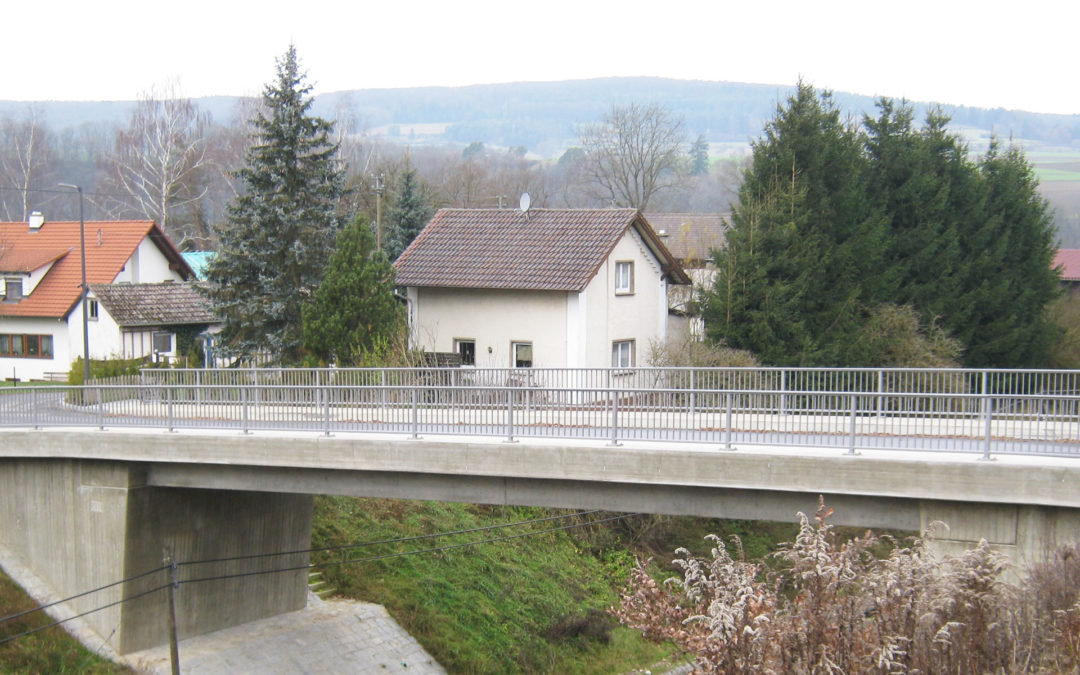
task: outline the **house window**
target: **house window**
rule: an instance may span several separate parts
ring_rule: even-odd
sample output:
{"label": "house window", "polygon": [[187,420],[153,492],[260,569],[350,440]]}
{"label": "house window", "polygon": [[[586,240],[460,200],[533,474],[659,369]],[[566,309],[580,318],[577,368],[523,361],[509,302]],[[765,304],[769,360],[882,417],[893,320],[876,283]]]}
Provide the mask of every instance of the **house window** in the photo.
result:
{"label": "house window", "polygon": [[173,334],[168,332],[161,331],[153,332],[153,352],[161,354],[171,353],[173,350],[172,346]]}
{"label": "house window", "polygon": [[5,302],[19,302],[22,298],[22,280],[18,278],[7,278],[5,281]]}
{"label": "house window", "polygon": [[634,340],[625,340],[623,341],[614,341],[612,349],[612,368],[628,368],[634,365]]}
{"label": "house window", "polygon": [[617,261],[615,269],[615,290],[616,294],[632,294],[634,291],[634,265],[632,261]]}
{"label": "house window", "polygon": [[99,305],[97,300],[88,299],[87,311],[89,320],[98,320]]}
{"label": "house window", "polygon": [[529,368],[533,366],[533,348],[532,343],[522,342],[512,342],[511,347],[512,359],[514,367],[523,368]]}
{"label": "house window", "polygon": [[467,339],[455,339],[455,350],[460,356],[462,365],[474,366],[476,363],[475,340]]}
{"label": "house window", "polygon": [[51,335],[5,334],[0,334],[0,357],[53,358],[53,339]]}

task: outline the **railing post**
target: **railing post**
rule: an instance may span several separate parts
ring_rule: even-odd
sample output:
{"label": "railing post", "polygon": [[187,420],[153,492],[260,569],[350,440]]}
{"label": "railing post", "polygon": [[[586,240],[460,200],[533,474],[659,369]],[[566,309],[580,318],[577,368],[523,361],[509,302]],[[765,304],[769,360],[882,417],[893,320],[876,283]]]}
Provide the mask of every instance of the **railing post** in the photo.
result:
{"label": "railing post", "polygon": [[610,389],[609,392],[611,396],[611,422],[610,426],[611,432],[611,439],[610,446],[618,446],[622,445],[618,441],[618,391],[614,389]]}
{"label": "railing post", "polygon": [[[980,460],[987,461],[992,460],[991,452],[992,432],[992,403],[989,396],[985,392],[982,398],[982,403],[984,422],[984,453]],[[985,371],[984,373],[984,385],[985,383]]]}
{"label": "railing post", "polygon": [[174,426],[172,392],[172,387],[165,385],[166,400],[168,427],[168,432],[175,432]]}
{"label": "railing post", "polygon": [[242,412],[242,432],[246,434],[250,433],[249,430],[248,404],[247,387],[241,384],[240,389],[240,396]]}
{"label": "railing post", "polygon": [[882,416],[884,404],[884,369],[878,369],[877,374],[877,390],[878,394],[875,404],[876,408],[877,418]]}
{"label": "railing post", "polygon": [[732,443],[732,422],[733,396],[731,392],[729,391],[726,396],[725,431],[725,449],[729,451],[733,450]]}
{"label": "railing post", "polygon": [[412,439],[419,439],[418,430],[418,397],[419,399],[418,385],[414,383],[411,389],[412,402]]}
{"label": "railing post", "polygon": [[513,389],[509,387],[506,388],[507,398],[507,438],[504,440],[511,443],[516,442],[514,435],[514,423],[513,416],[514,412],[513,399]]}
{"label": "railing post", "polygon": [[786,370],[780,370],[780,400],[779,413],[782,415],[787,414],[786,374]]}
{"label": "railing post", "polygon": [[99,385],[97,390],[99,418],[99,430],[104,432],[105,426],[105,411],[102,387]]}
{"label": "railing post", "polygon": [[853,393],[850,397],[850,421],[849,442],[848,455],[856,455],[856,423],[857,401],[857,396]]}
{"label": "railing post", "polygon": [[690,391],[689,404],[689,413],[691,416],[695,414],[696,408],[695,371],[691,368],[689,378],[689,387]]}
{"label": "railing post", "polygon": [[[36,431],[41,429],[38,417],[37,390],[33,387],[30,392],[30,397],[31,401],[30,404],[32,417],[33,427]],[[81,395],[85,396],[85,386]]]}
{"label": "railing post", "polygon": [[386,376],[386,370],[382,369],[380,372],[380,411],[384,413],[387,407]]}
{"label": "railing post", "polygon": [[331,436],[331,416],[330,411],[329,388],[327,385],[323,385],[323,389],[324,411],[325,412],[324,419],[324,435],[328,437]]}

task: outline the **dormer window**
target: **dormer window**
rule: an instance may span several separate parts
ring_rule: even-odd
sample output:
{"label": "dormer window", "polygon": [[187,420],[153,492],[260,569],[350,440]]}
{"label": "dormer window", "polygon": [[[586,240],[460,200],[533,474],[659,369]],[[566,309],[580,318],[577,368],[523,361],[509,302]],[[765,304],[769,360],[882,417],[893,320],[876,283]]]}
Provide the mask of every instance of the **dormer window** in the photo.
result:
{"label": "dormer window", "polygon": [[4,285],[5,291],[4,301],[13,303],[18,302],[23,298],[22,287],[22,278],[7,278]]}

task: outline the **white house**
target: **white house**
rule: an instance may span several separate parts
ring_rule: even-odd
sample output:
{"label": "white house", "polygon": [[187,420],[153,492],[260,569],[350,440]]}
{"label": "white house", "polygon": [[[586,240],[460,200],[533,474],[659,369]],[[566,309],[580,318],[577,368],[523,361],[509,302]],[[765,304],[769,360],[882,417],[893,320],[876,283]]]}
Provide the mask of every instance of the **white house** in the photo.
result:
{"label": "white house", "polygon": [[639,211],[630,209],[514,210],[442,209],[395,262],[397,284],[407,289],[410,338],[413,346],[434,352],[458,352],[464,364],[492,367],[625,367],[644,363],[650,343],[663,341],[679,319],[669,312],[668,284],[689,284],[690,280]]}
{"label": "white house", "polygon": [[[80,224],[76,222],[43,222],[39,218],[27,223],[0,223],[0,376],[22,380],[43,379],[54,373],[66,373],[75,359],[83,355],[81,284]],[[192,270],[160,228],[151,221],[85,222],[86,276],[88,285],[181,282],[193,277]],[[103,310],[97,298],[91,293],[87,303],[90,356],[96,360],[126,354],[119,327]]]}

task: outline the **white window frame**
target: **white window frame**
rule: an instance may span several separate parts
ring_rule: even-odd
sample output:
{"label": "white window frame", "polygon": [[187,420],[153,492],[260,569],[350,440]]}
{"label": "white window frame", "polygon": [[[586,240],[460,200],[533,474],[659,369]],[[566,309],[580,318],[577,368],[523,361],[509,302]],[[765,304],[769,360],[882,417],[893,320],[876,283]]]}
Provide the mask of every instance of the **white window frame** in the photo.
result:
{"label": "white window frame", "polygon": [[87,319],[95,321],[99,319],[99,305],[98,300],[87,298]]}
{"label": "white window frame", "polygon": [[[520,368],[532,368],[535,361],[535,355],[533,349],[533,343],[529,341],[512,341],[510,350],[511,360],[511,367]],[[530,357],[528,365],[518,365],[518,349],[528,347]]]}
{"label": "white window frame", "polygon": [[[476,339],[467,339],[463,338],[461,339],[454,339],[454,351],[462,357],[462,366],[476,366]],[[472,353],[473,359],[472,363],[465,362],[462,350],[462,346],[468,344],[472,344]]]}
{"label": "white window frame", "polygon": [[612,342],[612,368],[617,368],[622,369],[635,367],[635,340],[630,339],[628,340],[617,340]]}
{"label": "white window frame", "polygon": [[634,262],[629,260],[624,260],[615,262],[615,291],[616,295],[630,295],[634,293]]}
{"label": "white window frame", "polygon": [[[176,337],[174,333],[167,331],[153,331],[151,344],[153,348],[153,353],[161,355],[172,355],[175,351],[175,345]],[[158,337],[166,334],[169,338],[169,350],[157,350],[157,341]]]}
{"label": "white window frame", "polygon": [[[22,293],[24,285],[23,282],[24,278],[14,277],[12,278],[6,278],[4,281],[4,300],[10,302],[18,302],[26,296]],[[13,296],[11,292],[13,288],[18,288],[18,294]]]}

